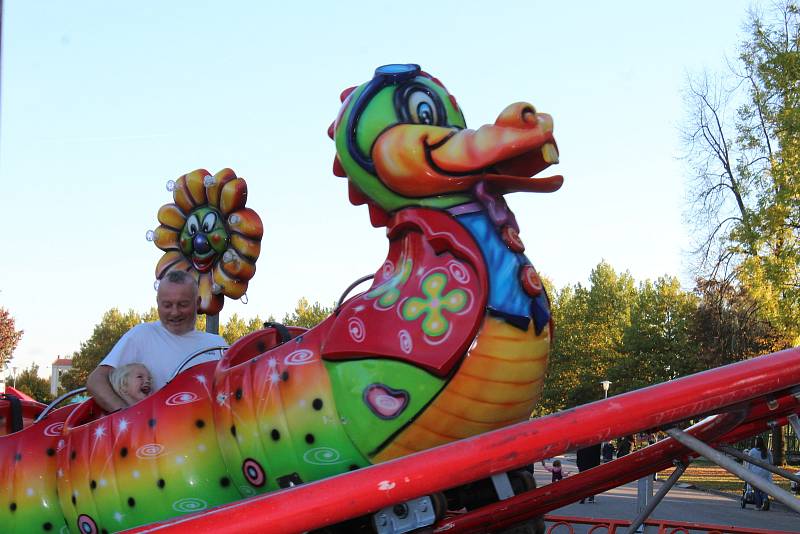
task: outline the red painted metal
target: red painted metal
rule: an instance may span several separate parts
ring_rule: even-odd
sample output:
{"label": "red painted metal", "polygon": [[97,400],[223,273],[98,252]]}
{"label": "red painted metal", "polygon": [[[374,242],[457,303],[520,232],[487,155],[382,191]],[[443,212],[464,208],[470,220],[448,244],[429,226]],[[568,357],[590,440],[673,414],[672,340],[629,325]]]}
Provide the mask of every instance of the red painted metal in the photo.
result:
{"label": "red painted metal", "polygon": [[[43,411],[46,406],[32,399],[23,393],[24,397],[17,395],[20,399],[23,423],[23,429],[31,425],[36,417]],[[11,403],[7,400],[0,400],[0,436],[12,433]],[[16,395],[16,390],[10,387],[6,387],[6,393]]]}
{"label": "red painted metal", "polygon": [[[126,532],[178,532],[188,527],[205,531],[246,533],[271,532],[298,532],[310,530],[370,513],[386,506],[481,479],[555,455],[616,437],[726,410],[738,405],[746,407],[749,401],[787,390],[800,384],[800,348],[795,348],[675,380],[568,410],[350,473],[241,501],[196,514],[134,529]],[[732,427],[746,416],[745,411],[736,417]]]}
{"label": "red painted metal", "polygon": [[[691,531],[698,532],[705,532],[709,534],[720,534],[724,533],[737,534],[791,534],[791,532],[772,529],[762,529],[717,525],[701,523],[666,520],[648,520],[644,524],[648,526],[658,527],[658,534],[670,534],[683,532],[687,534]],[[587,518],[568,516],[553,515],[545,517],[545,522],[554,523],[547,528],[546,534],[562,534],[563,531],[557,529],[560,525],[568,528],[570,532],[574,532],[573,525],[593,525],[589,532],[593,532],[600,527],[603,533],[614,534],[617,529],[630,526],[631,521],[615,519]]]}
{"label": "red painted metal", "polygon": [[[674,459],[694,457],[694,453],[672,439],[668,438],[648,447],[588,471],[571,476],[558,482],[467,513],[440,521],[436,525],[436,530],[442,532],[482,532],[490,527],[500,529],[524,520],[539,516],[546,512],[587,497],[638,479],[654,472],[670,468]],[[742,405],[728,413],[702,421],[687,431],[696,437],[708,443],[731,443],[766,430],[770,421],[777,420],[780,425],[788,414],[800,411],[800,399],[788,392],[782,395],[770,395],[775,407],[770,410],[766,396],[755,400],[755,406]]]}

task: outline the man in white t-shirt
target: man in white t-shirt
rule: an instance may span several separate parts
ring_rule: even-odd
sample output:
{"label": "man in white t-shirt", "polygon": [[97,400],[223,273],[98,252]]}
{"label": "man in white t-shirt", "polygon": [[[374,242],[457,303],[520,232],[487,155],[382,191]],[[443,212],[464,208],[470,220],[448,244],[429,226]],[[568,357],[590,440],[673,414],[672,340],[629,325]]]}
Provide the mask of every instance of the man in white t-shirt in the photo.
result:
{"label": "man in white t-shirt", "polygon": [[[110,412],[127,407],[127,403],[114,391],[108,378],[114,368],[131,363],[145,364],[152,376],[152,391],[161,389],[186,357],[206,349],[215,349],[227,345],[220,336],[195,330],[197,308],[199,304],[198,287],[193,277],[184,271],[169,271],[158,285],[157,302],[159,321],[137,325],[123,335],[114,347],[87,379],[87,389],[101,407]],[[219,351],[212,350],[207,354],[203,354],[191,360],[189,366],[219,358]]]}

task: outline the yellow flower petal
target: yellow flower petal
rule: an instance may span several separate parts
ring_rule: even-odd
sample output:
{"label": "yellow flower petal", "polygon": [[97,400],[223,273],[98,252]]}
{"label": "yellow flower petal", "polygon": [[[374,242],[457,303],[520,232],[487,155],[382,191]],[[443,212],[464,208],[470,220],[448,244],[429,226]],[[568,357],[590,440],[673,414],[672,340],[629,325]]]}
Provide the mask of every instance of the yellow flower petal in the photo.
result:
{"label": "yellow flower petal", "polygon": [[186,183],[186,179],[185,175],[179,178],[176,182],[175,188],[173,192],[173,197],[175,202],[182,211],[187,214],[191,212],[196,206],[192,199]]}
{"label": "yellow flower petal", "polygon": [[259,241],[263,235],[263,225],[261,220],[256,212],[249,208],[245,208],[229,215],[227,221],[230,232],[239,233],[254,240]]}
{"label": "yellow flower petal", "polygon": [[206,189],[206,194],[210,205],[219,208],[220,197],[220,193],[223,187],[229,182],[237,178],[235,172],[231,169],[225,168],[214,175],[214,184]]}
{"label": "yellow flower petal", "polygon": [[260,242],[243,236],[242,234],[233,233],[230,237],[230,245],[239,255],[254,262],[258,259],[261,247]]}
{"label": "yellow flower petal", "polygon": [[196,206],[205,205],[207,202],[206,190],[204,181],[205,177],[209,175],[208,171],[204,169],[199,169],[185,175],[186,183],[188,191],[193,202]]}
{"label": "yellow flower petal", "polygon": [[222,287],[222,292],[227,296],[234,299],[240,298],[246,291],[248,285],[247,281],[237,280],[231,277],[221,269],[219,262],[213,269],[213,282]]}
{"label": "yellow flower petal", "polygon": [[157,227],[154,233],[154,242],[158,248],[165,251],[172,250],[179,250],[179,232],[163,225],[158,227]]}
{"label": "yellow flower petal", "polygon": [[[221,260],[222,268],[233,279],[246,281],[251,279],[255,273],[255,264],[243,258],[232,249],[228,249]],[[230,256],[230,261],[225,261],[225,256]]]}
{"label": "yellow flower petal", "polygon": [[155,277],[160,280],[166,273],[168,271],[173,269],[178,270],[183,270],[187,271],[193,268],[181,253],[173,250],[165,253],[158,262],[155,271]]}
{"label": "yellow flower petal", "polygon": [[238,178],[225,184],[222,189],[220,195],[220,210],[226,216],[232,212],[244,208],[246,202],[247,192],[247,186],[245,180]]}
{"label": "yellow flower petal", "polygon": [[218,314],[224,306],[224,294],[213,295],[212,288],[213,281],[210,273],[204,273],[199,278],[199,290],[200,304],[198,310],[198,312],[211,315]]}
{"label": "yellow flower petal", "polygon": [[163,225],[179,231],[183,228],[186,218],[184,214],[176,204],[166,204],[161,207],[158,212],[158,221]]}

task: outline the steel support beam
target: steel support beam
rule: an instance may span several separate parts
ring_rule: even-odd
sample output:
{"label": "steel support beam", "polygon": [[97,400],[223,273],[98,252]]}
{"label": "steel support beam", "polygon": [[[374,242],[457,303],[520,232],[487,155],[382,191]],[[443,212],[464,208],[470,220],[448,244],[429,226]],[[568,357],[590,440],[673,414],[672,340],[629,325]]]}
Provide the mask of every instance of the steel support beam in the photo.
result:
{"label": "steel support beam", "polygon": [[666,433],[680,443],[757,488],[763,491],[796,512],[800,514],[800,501],[791,494],[775,485],[767,480],[757,476],[722,453],[690,435],[676,428],[666,430]]}
{"label": "steel support beam", "polygon": [[627,530],[627,534],[632,534],[638,531],[640,526],[644,523],[656,507],[661,502],[668,492],[677,482],[686,469],[687,465],[678,461],[676,464],[676,468],[658,491],[647,503],[645,507],[633,521]]}

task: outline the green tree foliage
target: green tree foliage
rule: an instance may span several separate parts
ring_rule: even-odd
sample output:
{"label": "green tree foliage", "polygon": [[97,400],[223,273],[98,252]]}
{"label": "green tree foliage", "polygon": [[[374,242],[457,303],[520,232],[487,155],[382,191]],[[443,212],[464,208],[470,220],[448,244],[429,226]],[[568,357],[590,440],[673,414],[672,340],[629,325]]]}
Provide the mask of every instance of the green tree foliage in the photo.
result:
{"label": "green tree foliage", "polygon": [[39,377],[38,372],[39,368],[37,364],[33,363],[28,369],[24,369],[21,373],[17,375],[16,380],[11,376],[6,377],[6,384],[16,384],[16,388],[26,394],[38,401],[46,404],[52,401],[54,397],[50,393],[50,384],[49,380]]}
{"label": "green tree foliage", "polygon": [[6,362],[10,361],[12,354],[23,334],[23,330],[15,330],[15,320],[6,309],[0,307],[0,369],[3,369]]}
{"label": "green tree foliage", "polygon": [[246,321],[235,313],[229,318],[227,323],[221,328],[221,335],[230,346],[237,340],[244,336],[263,328],[263,321],[257,316],[249,321]]}
{"label": "green tree foliage", "polygon": [[694,178],[693,205],[689,215],[700,231],[698,274],[703,279],[747,288],[748,298],[757,305],[757,314],[774,328],[787,345],[800,343],[800,182],[796,175],[800,162],[800,13],[796,0],[786,0],[775,4],[766,13],[750,12],[747,23],[748,38],[741,44],[738,59],[731,64],[732,84],[707,76],[689,83],[688,100],[690,116],[685,136]]}
{"label": "green tree foliage", "polygon": [[294,311],[290,313],[285,314],[282,323],[286,325],[298,326],[306,328],[312,328],[326,318],[333,312],[333,308],[324,307],[320,303],[315,301],[313,305],[309,303],[307,299],[304,297],[299,299]]}
{"label": "green tree foliage", "polygon": [[628,273],[618,274],[607,262],[602,262],[590,273],[589,288],[579,284],[566,287],[555,295],[552,302],[555,325],[555,337],[548,368],[548,377],[545,383],[541,405],[544,410],[551,411],[600,399],[602,394],[599,382],[608,378],[611,371],[623,357],[622,342],[625,330],[630,324],[630,314],[636,291],[632,277]]}
{"label": "green tree foliage", "polygon": [[81,344],[80,349],[72,355],[72,369],[62,376],[61,383],[67,391],[85,386],[88,375],[108,353],[121,336],[135,325],[141,323],[143,319],[140,314],[132,310],[123,313],[117,308],[113,308],[104,314],[99,324],[96,325],[90,338]]}
{"label": "green tree foliage", "polygon": [[697,308],[697,297],[682,290],[678,279],[664,276],[653,282],[648,280],[640,284],[631,308],[630,322],[624,329],[622,348],[623,355],[609,371],[609,378],[614,384],[615,391],[628,391],[675,378],[695,371],[696,352],[691,336],[694,315]]}

